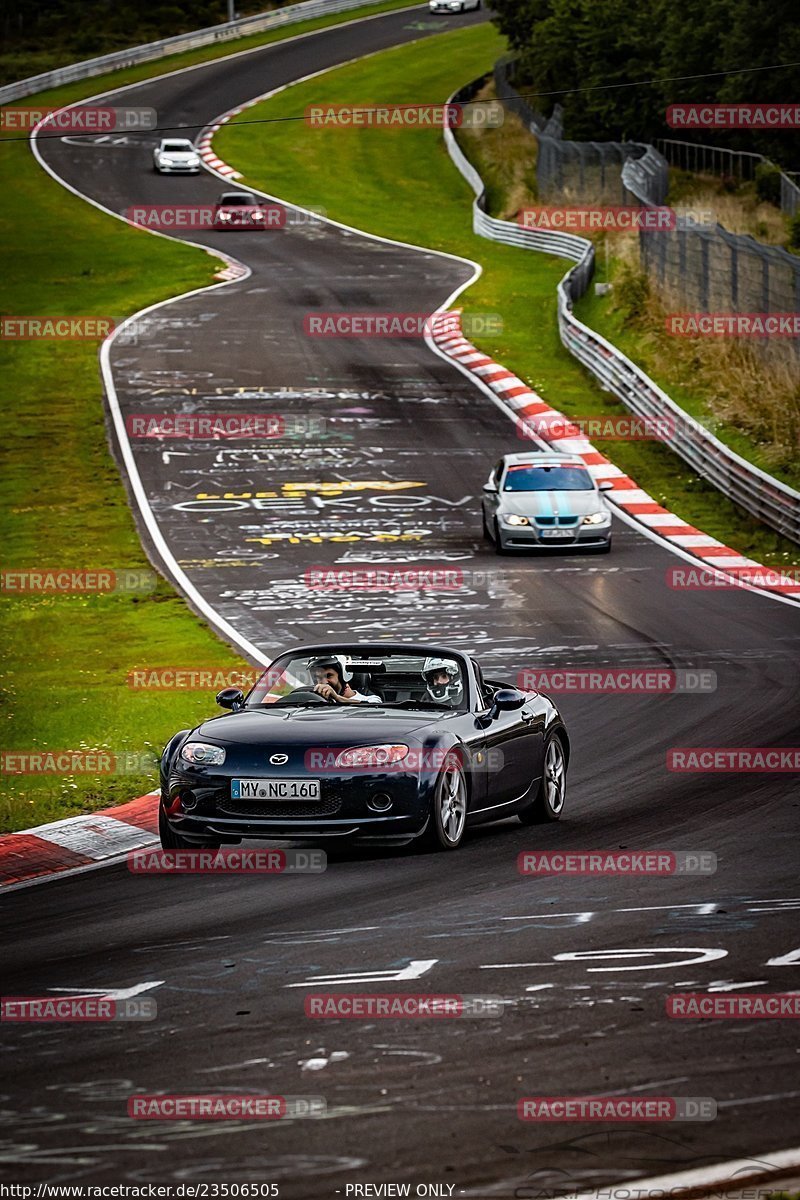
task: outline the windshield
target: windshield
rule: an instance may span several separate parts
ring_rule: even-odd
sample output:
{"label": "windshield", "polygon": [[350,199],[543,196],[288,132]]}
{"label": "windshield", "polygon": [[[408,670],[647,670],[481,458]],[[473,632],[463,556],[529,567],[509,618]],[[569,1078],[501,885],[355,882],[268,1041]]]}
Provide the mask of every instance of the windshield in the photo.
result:
{"label": "windshield", "polygon": [[503,488],[504,492],[522,492],[556,490],[578,491],[593,490],[593,479],[585,468],[568,466],[522,464],[518,466],[509,466]]}
{"label": "windshield", "polygon": [[175,153],[182,152],[194,152],[194,147],[189,141],[171,141],[162,144],[162,150],[166,152],[171,152]]}
{"label": "windshield", "polygon": [[219,204],[226,206],[256,206],[256,201],[254,196],[246,194],[231,194],[223,195],[220,199]]}
{"label": "windshield", "polygon": [[301,655],[287,654],[276,659],[260,678],[246,699],[246,708],[266,707],[280,703],[281,707],[292,705],[319,704],[317,697],[328,703],[350,703],[367,705],[451,710],[464,708],[466,690],[460,661],[451,657],[398,654],[371,654],[361,657],[356,652],[335,650]]}

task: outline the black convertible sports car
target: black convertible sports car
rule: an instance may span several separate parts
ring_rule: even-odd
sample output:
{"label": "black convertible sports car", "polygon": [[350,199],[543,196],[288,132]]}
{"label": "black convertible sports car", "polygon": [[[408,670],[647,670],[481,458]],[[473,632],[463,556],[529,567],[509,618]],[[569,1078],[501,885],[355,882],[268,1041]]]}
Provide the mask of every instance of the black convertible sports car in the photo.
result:
{"label": "black convertible sports car", "polygon": [[230,711],[174,736],[162,754],[159,829],[163,848],[214,847],[250,838],[358,839],[405,842],[421,837],[434,848],[456,849],[467,825],[518,815],[523,824],[558,820],[564,804],[569,741],[561,716],[549,697],[485,678],[476,660],[456,650],[434,646],[384,643],[301,647],[288,651],[273,662],[246,697],[231,687],[219,693],[217,703]]}

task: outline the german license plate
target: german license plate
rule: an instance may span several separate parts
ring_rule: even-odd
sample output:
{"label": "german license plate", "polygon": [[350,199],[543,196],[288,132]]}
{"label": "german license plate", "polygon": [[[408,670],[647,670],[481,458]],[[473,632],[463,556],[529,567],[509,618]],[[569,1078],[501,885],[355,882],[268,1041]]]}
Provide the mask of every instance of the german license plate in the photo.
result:
{"label": "german license plate", "polygon": [[231,798],[237,800],[280,800],[287,801],[316,800],[320,799],[320,781],[307,779],[288,779],[276,780],[254,779],[232,779],[231,784]]}
{"label": "german license plate", "polygon": [[541,531],[541,536],[547,539],[560,540],[558,539],[571,540],[574,536],[574,530],[568,529],[550,529]]}

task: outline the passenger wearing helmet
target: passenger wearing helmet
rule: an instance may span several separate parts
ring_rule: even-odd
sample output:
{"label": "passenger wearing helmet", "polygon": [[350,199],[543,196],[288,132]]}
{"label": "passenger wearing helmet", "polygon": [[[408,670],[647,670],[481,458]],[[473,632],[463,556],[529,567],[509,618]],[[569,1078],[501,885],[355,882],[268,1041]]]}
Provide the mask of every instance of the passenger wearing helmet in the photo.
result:
{"label": "passenger wearing helmet", "polygon": [[366,695],[358,692],[348,686],[353,674],[348,668],[342,655],[330,655],[314,658],[307,664],[314,685],[312,690],[330,702],[341,704],[365,703],[381,704],[380,696],[375,695]]}
{"label": "passenger wearing helmet", "polygon": [[461,679],[461,673],[455,662],[441,658],[428,658],[423,665],[422,676],[427,688],[424,698],[438,704],[447,704],[454,707],[460,704],[463,696],[463,687]]}

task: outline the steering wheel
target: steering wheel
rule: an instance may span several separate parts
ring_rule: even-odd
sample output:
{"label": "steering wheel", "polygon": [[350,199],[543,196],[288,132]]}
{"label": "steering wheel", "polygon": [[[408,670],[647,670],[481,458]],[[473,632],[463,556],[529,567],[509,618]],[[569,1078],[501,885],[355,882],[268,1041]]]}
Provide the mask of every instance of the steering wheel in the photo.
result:
{"label": "steering wheel", "polygon": [[309,687],[302,687],[295,689],[286,696],[276,701],[274,706],[289,706],[299,701],[301,704],[320,705],[327,705],[335,702],[327,699]]}

